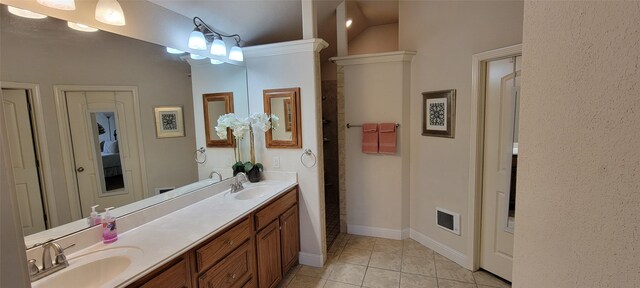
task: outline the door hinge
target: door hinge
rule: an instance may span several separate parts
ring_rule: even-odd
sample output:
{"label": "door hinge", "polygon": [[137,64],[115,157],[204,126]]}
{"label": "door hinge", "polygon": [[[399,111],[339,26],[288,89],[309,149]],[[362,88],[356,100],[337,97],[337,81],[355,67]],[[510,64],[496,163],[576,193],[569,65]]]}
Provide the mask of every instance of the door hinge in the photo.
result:
{"label": "door hinge", "polygon": [[36,159],[35,163],[36,167],[36,168],[40,168],[40,165],[39,160]]}

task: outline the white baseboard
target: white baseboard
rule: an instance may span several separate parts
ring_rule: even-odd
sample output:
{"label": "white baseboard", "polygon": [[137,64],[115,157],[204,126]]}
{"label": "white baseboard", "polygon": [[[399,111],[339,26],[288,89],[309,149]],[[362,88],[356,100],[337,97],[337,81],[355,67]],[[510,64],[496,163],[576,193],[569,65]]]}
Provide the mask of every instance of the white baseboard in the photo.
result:
{"label": "white baseboard", "polygon": [[314,254],[302,252],[300,252],[299,255],[299,263],[303,265],[311,266],[316,267],[323,267],[324,263],[324,259],[323,255]]}
{"label": "white baseboard", "polygon": [[410,235],[410,229],[406,228],[401,230],[397,229],[391,229],[374,227],[348,224],[347,227],[347,232],[350,234],[375,237],[390,239],[400,240],[408,238]]}
{"label": "white baseboard", "polygon": [[455,262],[465,268],[471,270],[474,268],[469,265],[470,263],[466,255],[439,242],[425,235],[418,232],[413,229],[410,229],[410,238],[415,240],[421,244],[431,249],[445,257]]}

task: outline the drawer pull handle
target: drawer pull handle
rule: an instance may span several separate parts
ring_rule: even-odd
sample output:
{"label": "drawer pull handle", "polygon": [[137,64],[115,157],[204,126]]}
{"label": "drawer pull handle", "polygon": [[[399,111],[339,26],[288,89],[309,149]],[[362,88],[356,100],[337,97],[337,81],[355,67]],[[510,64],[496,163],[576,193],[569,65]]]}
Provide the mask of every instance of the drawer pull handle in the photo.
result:
{"label": "drawer pull handle", "polygon": [[232,273],[228,274],[228,277],[232,279],[236,279],[237,278],[237,274],[235,273]]}
{"label": "drawer pull handle", "polygon": [[232,246],[234,242],[232,240],[228,240],[224,242],[229,246]]}

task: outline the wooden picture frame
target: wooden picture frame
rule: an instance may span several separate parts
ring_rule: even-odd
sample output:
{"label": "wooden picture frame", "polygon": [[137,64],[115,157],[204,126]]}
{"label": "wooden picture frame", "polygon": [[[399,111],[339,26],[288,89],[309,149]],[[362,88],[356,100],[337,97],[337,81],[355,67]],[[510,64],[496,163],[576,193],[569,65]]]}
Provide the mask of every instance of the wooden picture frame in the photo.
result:
{"label": "wooden picture frame", "polygon": [[422,136],[428,136],[454,138],[455,134],[455,115],[456,109],[455,105],[456,89],[445,90],[422,92],[423,98]]}
{"label": "wooden picture frame", "polygon": [[167,138],[184,137],[185,135],[183,112],[183,106],[155,106],[154,110],[156,129],[156,138]]}
{"label": "wooden picture frame", "polygon": [[[233,148],[235,144],[234,137],[232,137],[232,132],[230,128],[227,128],[227,139],[219,139],[215,131],[215,127],[217,126],[217,118],[221,115],[235,112],[234,111],[234,107],[233,92],[222,92],[218,93],[211,93],[203,94],[203,105],[206,141],[206,147],[216,147],[220,148],[227,147]],[[213,112],[209,105],[213,102],[224,102],[224,112],[222,112],[212,115]]]}
{"label": "wooden picture frame", "polygon": [[[271,89],[263,90],[264,110],[268,116],[276,112],[272,110],[272,103],[275,99],[284,98],[282,101],[283,105],[283,112],[286,106],[285,102],[290,100],[290,113],[286,113],[282,112],[282,115],[277,115],[280,119],[281,123],[275,129],[281,129],[291,134],[290,139],[274,139],[275,132],[271,129],[265,133],[266,145],[267,148],[302,148],[301,114],[300,91],[300,87],[295,88]],[[290,129],[287,129],[287,117],[290,117]]]}

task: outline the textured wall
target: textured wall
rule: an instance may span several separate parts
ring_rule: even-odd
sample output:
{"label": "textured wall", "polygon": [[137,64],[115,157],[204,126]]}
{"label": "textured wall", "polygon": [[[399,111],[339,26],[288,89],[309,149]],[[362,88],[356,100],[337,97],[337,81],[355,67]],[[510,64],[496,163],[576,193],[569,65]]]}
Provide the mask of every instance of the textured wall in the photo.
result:
{"label": "textured wall", "polygon": [[[411,134],[411,228],[416,231],[449,248],[453,249],[470,258],[468,247],[472,239],[467,215],[469,192],[470,119],[472,55],[482,52],[521,43],[522,39],[522,23],[523,1],[400,1],[399,46],[400,50],[417,51],[417,55],[413,58],[411,74],[411,131],[402,130]],[[457,88],[457,102],[455,139],[422,136],[422,92]],[[461,237],[439,228],[435,225],[435,207],[441,207],[461,214]]]}
{"label": "textured wall", "polygon": [[520,160],[518,187],[514,274],[515,287],[638,287],[640,280],[640,163],[640,20],[640,2],[526,2],[523,47],[524,62],[521,110]]}

